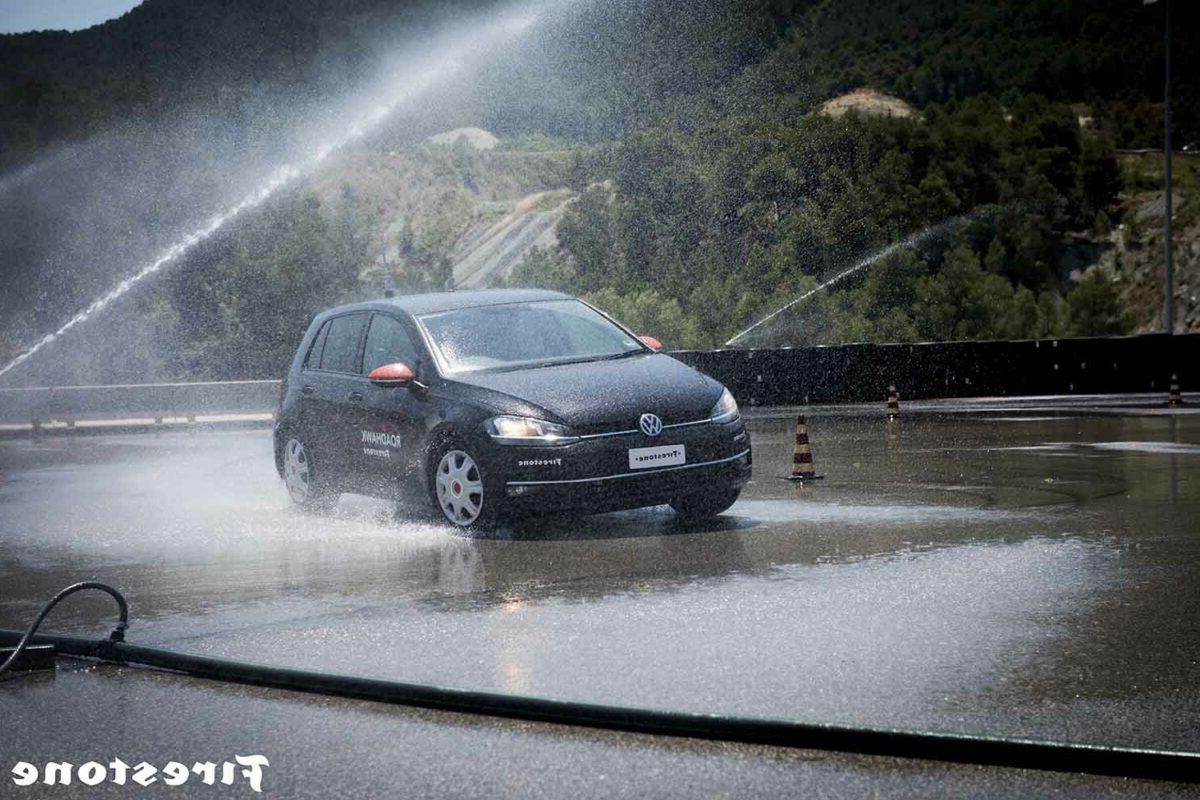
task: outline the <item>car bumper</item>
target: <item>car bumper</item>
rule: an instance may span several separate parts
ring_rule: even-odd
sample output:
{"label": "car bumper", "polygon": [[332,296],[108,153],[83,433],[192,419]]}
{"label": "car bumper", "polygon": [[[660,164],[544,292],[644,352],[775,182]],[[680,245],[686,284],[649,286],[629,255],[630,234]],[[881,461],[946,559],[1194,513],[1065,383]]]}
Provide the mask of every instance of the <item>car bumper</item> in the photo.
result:
{"label": "car bumper", "polygon": [[[718,489],[739,487],[751,479],[752,453],[748,435],[740,419],[726,424],[715,423],[667,432],[652,439],[637,434],[600,437],[564,446],[539,448],[500,447],[497,457],[504,465],[504,490],[510,507],[519,511],[544,513],[552,509],[591,512],[626,509],[668,503],[681,496]],[[686,447],[685,463],[659,467],[630,469],[629,449],[677,444]]]}

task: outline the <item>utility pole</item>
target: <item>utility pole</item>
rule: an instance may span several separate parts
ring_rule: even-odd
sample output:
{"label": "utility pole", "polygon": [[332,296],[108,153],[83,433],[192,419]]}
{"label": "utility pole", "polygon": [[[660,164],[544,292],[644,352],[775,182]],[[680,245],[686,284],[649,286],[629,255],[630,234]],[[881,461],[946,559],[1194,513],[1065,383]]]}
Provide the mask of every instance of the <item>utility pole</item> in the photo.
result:
{"label": "utility pole", "polygon": [[1164,321],[1166,332],[1172,335],[1174,330],[1173,261],[1172,208],[1172,179],[1171,96],[1170,81],[1171,0],[1164,0],[1164,64],[1165,68],[1164,89],[1164,274]]}
{"label": "utility pole", "polygon": [[[1171,19],[1171,0],[1163,0],[1164,8],[1164,329],[1167,334],[1173,334],[1174,325],[1172,204],[1172,161],[1170,65]],[[1152,5],[1160,0],[1143,0],[1143,5]]]}

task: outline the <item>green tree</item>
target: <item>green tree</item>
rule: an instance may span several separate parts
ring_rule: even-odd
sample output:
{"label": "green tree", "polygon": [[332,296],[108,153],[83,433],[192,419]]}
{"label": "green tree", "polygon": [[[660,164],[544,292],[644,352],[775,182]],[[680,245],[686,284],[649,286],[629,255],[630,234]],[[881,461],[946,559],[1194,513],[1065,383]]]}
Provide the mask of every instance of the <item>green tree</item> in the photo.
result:
{"label": "green tree", "polygon": [[561,246],[573,258],[583,285],[598,288],[611,280],[624,280],[624,260],[619,247],[618,213],[610,191],[602,186],[593,186],[584,191],[579,198],[568,206],[558,227],[558,235]]}
{"label": "green tree", "polygon": [[621,294],[612,289],[603,289],[587,295],[585,299],[639,334],[651,335],[660,340],[666,349],[685,349],[700,346],[701,338],[695,322],[685,315],[677,301],[662,296],[653,290],[636,291],[629,294]]}
{"label": "green tree", "polygon": [[176,349],[170,370],[193,378],[232,379],[279,375],[289,363],[294,349],[312,317],[318,312],[359,294],[359,271],[366,266],[365,237],[357,234],[352,210],[346,210],[347,217],[327,219],[315,194],[293,193],[269,203],[233,228],[205,268],[172,276],[173,303],[179,322]]}
{"label": "green tree", "polygon": [[989,245],[984,258],[984,266],[989,273],[996,274],[1005,274],[1008,260],[1006,248],[1000,238],[996,236]]}
{"label": "green tree", "polygon": [[1129,334],[1136,325],[1133,312],[1122,307],[1121,299],[1116,287],[1102,270],[1094,268],[1087,271],[1082,280],[1067,296],[1068,332],[1073,336],[1096,336]]}
{"label": "green tree", "polygon": [[968,244],[960,242],[947,255],[941,271],[936,275],[922,280],[918,291],[920,298],[917,308],[917,324],[922,333],[932,339],[943,340],[1004,338],[1011,333],[1009,318],[1012,310],[1014,292],[1010,284],[1002,277],[985,272],[981,267],[978,255]]}
{"label": "green tree", "polygon": [[1024,286],[1018,286],[1014,292],[1005,328],[1005,337],[1013,339],[1034,338],[1038,337],[1039,319],[1038,298],[1032,290]]}
{"label": "green tree", "polygon": [[582,292],[582,286],[578,273],[568,257],[553,249],[537,247],[531,250],[514,268],[503,285],[512,287],[552,289],[573,294]]}
{"label": "green tree", "polygon": [[874,320],[871,327],[868,341],[883,343],[891,343],[912,342],[920,340],[920,332],[908,309],[900,307],[893,307]]}
{"label": "green tree", "polygon": [[1037,298],[1037,328],[1031,333],[1034,338],[1052,338],[1066,335],[1067,329],[1067,311],[1066,304],[1061,295],[1054,291],[1044,291]]}

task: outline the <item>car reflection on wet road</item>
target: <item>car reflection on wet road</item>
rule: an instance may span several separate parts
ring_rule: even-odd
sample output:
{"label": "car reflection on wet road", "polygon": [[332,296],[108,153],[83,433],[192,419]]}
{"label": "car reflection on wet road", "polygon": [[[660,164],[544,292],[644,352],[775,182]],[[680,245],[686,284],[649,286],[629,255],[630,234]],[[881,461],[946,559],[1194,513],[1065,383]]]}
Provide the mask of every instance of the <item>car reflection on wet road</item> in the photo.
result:
{"label": "car reflection on wet road", "polygon": [[[733,509],[715,522],[687,528],[666,509],[541,521],[489,540],[465,539],[427,515],[397,516],[383,503],[347,496],[329,516],[292,512],[272,467],[267,431],[15,440],[0,443],[0,627],[21,627],[60,586],[87,576],[123,588],[133,608],[130,641],[274,664],[598,702],[1188,749],[1200,748],[1200,629],[1195,621],[1200,593],[1200,416],[1034,414],[1001,410],[983,413],[911,414],[892,424],[878,414],[810,413],[810,436],[823,482],[799,486],[780,479],[790,464],[792,419],[781,412],[752,419],[756,478]],[[105,603],[82,600],[58,611],[47,627],[59,631],[100,631],[108,615]]]}

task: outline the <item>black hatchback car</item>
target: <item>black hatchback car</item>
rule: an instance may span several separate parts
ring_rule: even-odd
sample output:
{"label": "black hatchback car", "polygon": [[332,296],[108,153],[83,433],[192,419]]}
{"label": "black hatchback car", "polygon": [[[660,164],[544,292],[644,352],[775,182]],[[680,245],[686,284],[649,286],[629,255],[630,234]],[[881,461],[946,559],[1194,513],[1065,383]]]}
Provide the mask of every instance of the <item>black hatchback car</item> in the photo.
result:
{"label": "black hatchback car", "polygon": [[531,290],[488,290],[417,295],[347,305],[319,314],[309,327],[283,384],[275,428],[275,463],[294,503],[309,508],[330,504],[343,492],[388,496],[432,505],[457,527],[485,527],[509,515],[604,511],[667,504],[687,518],[717,515],[733,504],[751,472],[751,445],[734,398],[721,384],[657,350],[656,340],[637,336],[585,302],[558,292]]}

